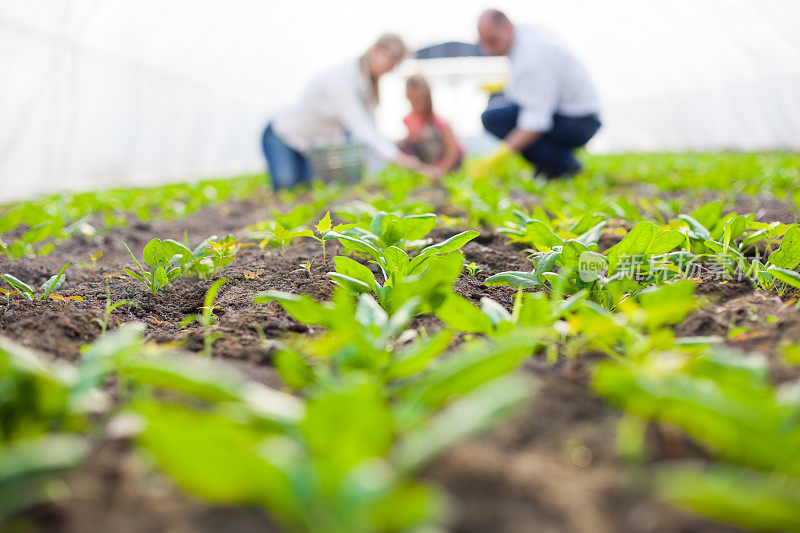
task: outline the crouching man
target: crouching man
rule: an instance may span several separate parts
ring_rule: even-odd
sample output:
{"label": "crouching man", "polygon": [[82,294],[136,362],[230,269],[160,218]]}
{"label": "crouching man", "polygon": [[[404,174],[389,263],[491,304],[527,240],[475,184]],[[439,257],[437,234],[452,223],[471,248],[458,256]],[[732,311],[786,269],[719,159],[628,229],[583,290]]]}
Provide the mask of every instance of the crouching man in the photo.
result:
{"label": "crouching man", "polygon": [[493,97],[482,117],[484,128],[502,141],[500,150],[486,161],[498,160],[512,151],[519,153],[536,167],[537,173],[549,178],[576,175],[582,167],[573,154],[574,150],[585,145],[596,133],[601,125],[599,116],[600,106],[596,90],[585,68],[565,47],[543,29],[512,24],[505,14],[496,10],[487,10],[479,17],[478,28],[481,47],[486,53],[499,56],[507,55],[511,62],[510,78],[504,95]]}

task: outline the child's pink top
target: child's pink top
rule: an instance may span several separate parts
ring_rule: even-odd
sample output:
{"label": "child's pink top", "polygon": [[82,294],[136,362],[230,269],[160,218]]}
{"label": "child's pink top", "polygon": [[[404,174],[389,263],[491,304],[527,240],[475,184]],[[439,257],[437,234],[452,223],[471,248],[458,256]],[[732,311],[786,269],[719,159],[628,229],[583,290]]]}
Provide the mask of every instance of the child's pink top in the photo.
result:
{"label": "child's pink top", "polygon": [[[412,142],[420,142],[423,131],[429,124],[428,120],[424,117],[411,112],[402,120],[409,131],[409,140]],[[431,122],[435,129],[442,135],[446,132],[453,132],[448,122],[439,116],[434,114]],[[463,156],[464,151],[462,146],[457,137],[453,134],[459,153]]]}

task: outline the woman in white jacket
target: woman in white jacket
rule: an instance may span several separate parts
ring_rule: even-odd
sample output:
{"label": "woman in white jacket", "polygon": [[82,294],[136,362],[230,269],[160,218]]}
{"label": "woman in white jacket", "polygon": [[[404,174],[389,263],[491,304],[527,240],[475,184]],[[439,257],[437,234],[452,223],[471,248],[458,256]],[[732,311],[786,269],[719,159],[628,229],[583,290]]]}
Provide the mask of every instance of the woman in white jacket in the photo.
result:
{"label": "woman in white jacket", "polygon": [[312,148],[344,144],[348,139],[366,146],[372,159],[385,163],[390,162],[421,172],[430,173],[431,168],[412,156],[402,153],[394,143],[384,138],[378,133],[374,119],[374,110],[379,101],[378,84],[380,77],[394,68],[407,52],[401,37],[393,34],[383,34],[364,55],[321,73],[314,78],[295,103],[277,113],[263,134],[262,146],[268,165],[274,189],[286,188],[311,181],[313,173],[308,155]]}

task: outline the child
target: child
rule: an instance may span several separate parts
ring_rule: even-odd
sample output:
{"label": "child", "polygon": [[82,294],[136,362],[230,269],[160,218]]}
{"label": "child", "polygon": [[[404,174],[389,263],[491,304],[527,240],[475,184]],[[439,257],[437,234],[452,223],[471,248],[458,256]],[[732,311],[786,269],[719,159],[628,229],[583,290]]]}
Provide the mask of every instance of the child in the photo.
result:
{"label": "child", "polygon": [[449,124],[433,112],[430,86],[424,77],[420,75],[414,75],[407,80],[406,95],[411,105],[411,112],[403,119],[408,131],[408,136],[401,144],[401,148],[404,152],[415,156],[423,162],[433,166],[437,172],[437,177],[457,169],[463,158],[463,150],[456,138]]}

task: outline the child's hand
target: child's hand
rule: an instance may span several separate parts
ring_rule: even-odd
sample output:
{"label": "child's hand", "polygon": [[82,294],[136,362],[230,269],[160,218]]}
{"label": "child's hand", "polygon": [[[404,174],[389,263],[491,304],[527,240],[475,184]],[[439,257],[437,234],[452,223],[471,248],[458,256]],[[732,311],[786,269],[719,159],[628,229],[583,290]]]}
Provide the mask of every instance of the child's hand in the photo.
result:
{"label": "child's hand", "polygon": [[412,155],[400,152],[394,161],[397,164],[402,167],[419,172],[421,172],[423,167],[425,166],[418,158]]}
{"label": "child's hand", "polygon": [[439,166],[431,166],[429,173],[425,174],[435,181],[439,181],[443,176],[447,174],[447,171],[443,168]]}

